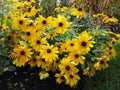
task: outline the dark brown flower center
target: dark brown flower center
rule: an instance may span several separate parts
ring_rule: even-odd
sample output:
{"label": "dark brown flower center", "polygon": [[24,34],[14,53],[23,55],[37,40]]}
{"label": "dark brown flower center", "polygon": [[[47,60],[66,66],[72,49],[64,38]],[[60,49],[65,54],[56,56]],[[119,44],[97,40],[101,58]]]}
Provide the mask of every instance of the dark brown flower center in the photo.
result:
{"label": "dark brown flower center", "polygon": [[72,46],[74,46],[74,44],[72,43],[69,44]]}
{"label": "dark brown flower center", "polygon": [[31,8],[28,8],[28,12],[31,12]]}
{"label": "dark brown flower center", "polygon": [[101,59],[100,64],[104,64],[104,61],[102,60]]}
{"label": "dark brown flower center", "polygon": [[58,6],[61,8],[63,8],[63,6]]}
{"label": "dark brown flower center", "polygon": [[30,2],[30,0],[26,0],[29,2]]}
{"label": "dark brown flower center", "polygon": [[23,21],[21,20],[20,19],[19,24],[23,24]]}
{"label": "dark brown flower center", "polygon": [[45,60],[46,59],[42,58],[42,62],[45,62]]}
{"label": "dark brown flower center", "polygon": [[82,11],[82,8],[78,8],[78,11]]}
{"label": "dark brown flower center", "polygon": [[37,40],[36,43],[39,44],[41,43],[40,40]]}
{"label": "dark brown flower center", "polygon": [[21,51],[20,53],[21,55],[25,55],[25,51]]}
{"label": "dark brown flower center", "polygon": [[86,46],[86,42],[83,41],[81,44],[82,46]]}
{"label": "dark brown flower center", "polygon": [[64,76],[61,76],[61,80],[64,80],[65,79]]}
{"label": "dark brown flower center", "polygon": [[42,23],[45,24],[46,24],[46,20],[43,20]]}
{"label": "dark brown flower center", "polygon": [[65,68],[66,70],[70,70],[70,66],[67,65]]}
{"label": "dark brown flower center", "polygon": [[36,58],[33,58],[33,61],[36,62]]}
{"label": "dark brown flower center", "polygon": [[29,37],[31,33],[30,32],[26,32],[26,33]]}
{"label": "dark brown flower center", "polygon": [[47,53],[51,53],[51,49],[47,49]]}
{"label": "dark brown flower center", "polygon": [[75,54],[75,58],[79,58],[79,55],[77,54]]}
{"label": "dark brown flower center", "polygon": [[63,25],[62,21],[61,23],[60,21],[59,26],[62,27]]}
{"label": "dark brown flower center", "polygon": [[73,78],[73,75],[70,75],[70,78]]}
{"label": "dark brown flower center", "polygon": [[33,24],[32,21],[29,25],[30,26],[34,25]]}

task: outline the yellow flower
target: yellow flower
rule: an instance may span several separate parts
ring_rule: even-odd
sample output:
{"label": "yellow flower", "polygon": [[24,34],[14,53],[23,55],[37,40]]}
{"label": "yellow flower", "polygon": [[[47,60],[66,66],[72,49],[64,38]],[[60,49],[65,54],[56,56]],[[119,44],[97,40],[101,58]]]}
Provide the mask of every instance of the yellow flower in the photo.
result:
{"label": "yellow flower", "polygon": [[76,62],[74,63],[78,64],[81,63],[79,64],[84,64],[85,57],[83,56],[82,56],[81,52],[77,51],[72,51],[68,56],[69,59],[70,57],[70,60]]}
{"label": "yellow flower", "polygon": [[52,20],[52,16],[50,16],[46,18],[45,18],[42,16],[38,17],[37,20],[38,24],[37,27],[44,29],[48,27],[49,26],[51,26]]}
{"label": "yellow flower", "polygon": [[58,48],[53,46],[54,45],[50,45],[49,44],[42,46],[40,49],[40,54],[42,58],[45,58],[45,60],[52,62],[57,60],[58,59],[58,55],[59,51],[58,53]]}
{"label": "yellow flower", "polygon": [[68,40],[70,39],[68,39],[65,44],[67,48],[68,52],[69,51],[79,50],[78,49],[79,46],[77,42],[79,41],[76,39]]}
{"label": "yellow flower", "polygon": [[78,73],[79,71],[76,67],[75,68],[76,64],[72,62],[71,63],[69,58],[64,58],[60,61],[62,62],[59,64],[59,69],[61,72],[61,74],[65,74],[68,75]]}
{"label": "yellow flower", "polygon": [[25,65],[30,59],[33,52],[31,52],[31,49],[27,47],[24,47],[18,46],[14,48],[13,51],[16,55],[16,57],[14,61],[13,60],[13,64],[15,64],[15,65],[20,67]]}
{"label": "yellow flower", "polygon": [[33,67],[37,65],[37,61],[38,59],[36,55],[34,55],[36,54],[32,55],[32,57],[28,63],[30,66],[31,67]]}
{"label": "yellow flower", "polygon": [[33,37],[30,38],[32,38],[31,41],[31,45],[33,48],[34,49],[37,51],[39,51],[40,47],[41,49],[43,45],[47,44],[47,42],[46,38],[41,38],[37,36]]}
{"label": "yellow flower", "polygon": [[105,49],[104,54],[106,54],[108,57],[110,59],[114,58],[116,56],[116,52],[114,48],[113,47],[109,47]]}
{"label": "yellow flower", "polygon": [[118,19],[112,16],[107,16],[105,17],[104,17],[102,21],[105,23],[111,22],[116,23],[119,21]]}
{"label": "yellow flower", "polygon": [[106,17],[106,15],[102,13],[96,13],[98,14],[94,14],[93,17],[98,18],[102,18]]}
{"label": "yellow flower", "polygon": [[33,3],[35,3],[35,0],[25,0],[24,4],[29,6]]}
{"label": "yellow flower", "polygon": [[22,30],[26,29],[26,26],[28,22],[26,18],[23,17],[25,16],[20,16],[22,17],[15,17],[13,18],[12,27],[13,30]]}
{"label": "yellow flower", "polygon": [[98,62],[95,63],[94,66],[96,70],[99,70],[104,69],[108,67],[107,61],[109,60],[107,57],[103,56],[99,58],[96,58]]}
{"label": "yellow flower", "polygon": [[72,74],[74,75],[71,74],[67,76],[65,76],[66,81],[65,85],[66,84],[70,85],[70,87],[74,87],[79,83],[77,82],[81,79],[79,75],[77,74]]}
{"label": "yellow flower", "polygon": [[36,63],[38,67],[42,67],[41,68],[46,70],[46,71],[50,70],[51,66],[52,63],[48,61],[47,61],[43,58],[41,56],[37,56],[36,59],[37,59]]}
{"label": "yellow flower", "polygon": [[78,18],[86,18],[86,12],[81,8],[71,8],[71,10],[70,10],[72,15],[76,16]]}
{"label": "yellow flower", "polygon": [[65,82],[65,78],[63,74],[59,73],[61,74],[56,73],[55,76],[57,78],[56,81],[59,85],[60,84],[63,82]]}
{"label": "yellow flower", "polygon": [[48,32],[46,38],[48,39],[52,39],[52,41],[54,37],[58,35],[57,34],[56,32]]}
{"label": "yellow flower", "polygon": [[39,74],[40,80],[41,80],[45,79],[49,77],[49,73],[45,72],[46,71],[41,71]]}
{"label": "yellow flower", "polygon": [[82,32],[79,37],[78,42],[79,46],[79,50],[84,53],[88,53],[90,50],[90,48],[93,48],[93,43],[94,45],[95,41],[89,40],[93,37],[91,36],[86,32]]}
{"label": "yellow flower", "polygon": [[95,70],[91,67],[93,66],[90,66],[90,63],[88,63],[88,67],[86,67],[83,71],[83,75],[87,75],[85,76],[89,75],[87,76],[91,77],[95,74]]}
{"label": "yellow flower", "polygon": [[24,12],[24,16],[31,17],[36,15],[37,11],[38,10],[34,8],[36,7],[28,7],[26,11]]}
{"label": "yellow flower", "polygon": [[55,27],[56,31],[57,32],[61,34],[63,34],[67,31],[69,26],[70,26],[70,24],[66,19],[64,16],[58,15],[58,18],[55,18],[53,23],[53,27]]}
{"label": "yellow flower", "polygon": [[68,8],[64,6],[60,6],[56,8],[55,7],[55,11],[59,11],[58,12],[60,11],[65,12],[67,9]]}
{"label": "yellow flower", "polygon": [[31,29],[28,29],[24,30],[24,38],[28,41],[30,41],[32,38],[33,40],[33,38],[36,34],[35,35],[35,30]]}

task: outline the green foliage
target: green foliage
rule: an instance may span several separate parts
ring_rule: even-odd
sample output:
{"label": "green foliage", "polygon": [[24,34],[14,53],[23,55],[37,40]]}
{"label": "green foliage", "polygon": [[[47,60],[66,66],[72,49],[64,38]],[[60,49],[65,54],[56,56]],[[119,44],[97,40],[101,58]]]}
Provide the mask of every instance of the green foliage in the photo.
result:
{"label": "green foliage", "polygon": [[86,81],[84,90],[119,90],[120,88],[120,59],[119,61],[120,57],[120,51],[119,53],[120,49],[120,45],[118,42],[116,45],[115,43],[115,48],[118,54],[117,53],[117,57],[110,61],[112,62],[109,62],[109,68],[103,70],[98,72],[96,72],[95,76],[94,76],[91,78],[87,78]]}

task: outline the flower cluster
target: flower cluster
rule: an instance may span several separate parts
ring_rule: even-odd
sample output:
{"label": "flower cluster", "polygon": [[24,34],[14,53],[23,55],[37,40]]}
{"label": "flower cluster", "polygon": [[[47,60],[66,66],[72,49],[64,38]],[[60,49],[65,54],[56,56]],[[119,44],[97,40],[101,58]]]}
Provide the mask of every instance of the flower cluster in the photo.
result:
{"label": "flower cluster", "polygon": [[[27,65],[28,65],[33,68],[37,66],[37,67],[41,69],[39,75],[41,80],[42,79],[49,77],[49,71],[51,71],[55,73],[56,81],[58,84],[64,83],[69,85],[72,87],[76,86],[81,78],[79,73],[82,69],[82,74],[91,77],[94,75],[96,70],[100,70],[108,67],[108,63],[111,59],[115,57],[117,53],[116,52],[114,46],[114,44],[118,41],[115,37],[119,38],[117,34],[103,30],[96,29],[90,30],[92,29],[81,30],[83,29],[79,28],[79,33],[75,31],[75,27],[74,26],[76,23],[68,17],[67,16],[66,12],[70,14],[67,14],[71,17],[75,16],[74,18],[79,20],[86,19],[87,17],[87,13],[81,8],[68,8],[64,6],[60,6],[54,9],[58,12],[58,13],[57,17],[51,16],[45,17],[39,12],[42,12],[42,8],[38,7],[36,7],[36,3],[35,0],[21,0],[19,3],[19,0],[11,0],[13,1],[17,1],[13,3],[14,8],[14,12],[10,13],[9,11],[8,16],[4,16],[4,22],[2,26],[1,32],[6,32],[9,37],[11,38],[11,42],[12,42],[10,45],[11,49],[9,52],[9,57],[12,61],[13,64],[17,67],[21,67]],[[99,15],[94,15],[94,17],[104,16],[103,22],[107,23],[108,22],[117,22],[119,21],[115,18],[111,17],[111,18],[106,15],[105,16],[101,14]],[[111,33],[115,35],[116,37],[111,36]]]}

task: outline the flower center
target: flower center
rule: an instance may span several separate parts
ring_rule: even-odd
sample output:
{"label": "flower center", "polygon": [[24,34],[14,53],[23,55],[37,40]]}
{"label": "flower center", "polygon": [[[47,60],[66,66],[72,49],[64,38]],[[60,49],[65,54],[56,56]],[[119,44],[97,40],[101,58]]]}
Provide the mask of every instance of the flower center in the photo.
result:
{"label": "flower center", "polygon": [[33,58],[33,61],[36,62],[36,58]]}
{"label": "flower center", "polygon": [[30,0],[26,0],[29,2],[30,2]]}
{"label": "flower center", "polygon": [[61,76],[61,80],[64,80],[65,79],[64,76]]}
{"label": "flower center", "polygon": [[19,24],[23,24],[23,21],[21,20],[20,19]]}
{"label": "flower center", "polygon": [[81,44],[82,46],[86,46],[86,42],[82,42]]}
{"label": "flower center", "polygon": [[51,49],[47,49],[47,53],[51,53]]}
{"label": "flower center", "polygon": [[33,24],[32,21],[29,25],[30,26],[34,25]]}
{"label": "flower center", "polygon": [[29,32],[26,33],[29,37],[31,33]]}
{"label": "flower center", "polygon": [[72,46],[74,46],[74,44],[72,43],[69,44]]}
{"label": "flower center", "polygon": [[63,6],[58,6],[61,8],[63,8]]}
{"label": "flower center", "polygon": [[60,21],[59,26],[62,27],[63,25],[62,21],[61,23]]}
{"label": "flower center", "polygon": [[20,53],[21,55],[25,55],[25,51],[21,51]]}
{"label": "flower center", "polygon": [[70,66],[67,65],[65,68],[66,70],[70,70]]}
{"label": "flower center", "polygon": [[82,8],[78,8],[78,11],[82,11]]}
{"label": "flower center", "polygon": [[40,40],[37,40],[36,43],[39,44],[41,43]]}
{"label": "flower center", "polygon": [[45,62],[45,60],[46,59],[42,58],[42,62]]}
{"label": "flower center", "polygon": [[46,24],[46,20],[43,20],[42,23],[45,24]]}
{"label": "flower center", "polygon": [[70,78],[73,78],[73,75],[70,75]]}
{"label": "flower center", "polygon": [[104,61],[102,60],[101,59],[100,64],[104,64]]}
{"label": "flower center", "polygon": [[31,12],[31,8],[28,8],[28,12]]}
{"label": "flower center", "polygon": [[75,58],[78,58],[80,56],[77,54],[75,54]]}

